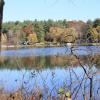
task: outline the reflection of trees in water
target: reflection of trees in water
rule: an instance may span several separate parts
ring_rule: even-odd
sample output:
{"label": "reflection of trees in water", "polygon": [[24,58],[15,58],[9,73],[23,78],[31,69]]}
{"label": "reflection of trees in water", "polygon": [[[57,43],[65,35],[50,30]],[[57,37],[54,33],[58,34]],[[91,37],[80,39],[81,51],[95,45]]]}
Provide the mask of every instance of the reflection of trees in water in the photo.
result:
{"label": "reflection of trees in water", "polygon": [[[8,68],[6,67],[18,68],[16,67],[25,68],[23,67],[30,68],[44,68],[48,67],[52,68],[53,67],[58,67],[56,66],[60,67],[75,66],[79,66],[79,65],[76,58],[73,56],[68,56],[64,55],[66,56],[62,56],[58,55],[60,56],[40,56],[24,57],[0,57],[0,64],[2,68],[4,67]],[[95,67],[100,67],[100,55],[94,55],[93,57],[88,55],[89,56],[80,56],[81,63],[84,65],[89,64],[89,63],[93,65],[95,65]]]}
{"label": "reflection of trees in water", "polygon": [[[36,73],[40,76],[42,81],[43,81],[43,88],[45,92],[46,90],[44,89],[47,89],[48,85],[46,81],[47,79],[48,81],[48,75],[50,75],[51,74],[53,78],[52,77],[52,82],[57,84],[58,80],[55,80],[56,76],[55,71],[50,72],[52,73],[47,73],[44,77],[41,73],[41,68],[45,68],[48,67],[52,68],[56,66],[62,67],[66,66],[64,67],[71,66],[66,69],[66,74],[64,74],[67,78],[64,81],[63,87],[62,85],[64,92],[66,88],[70,91],[71,95],[72,98],[78,98],[80,94],[82,99],[82,95],[85,99],[85,97],[89,98],[90,92],[91,90],[91,96],[94,93],[98,95],[97,93],[96,93],[98,91],[99,91],[98,85],[96,88],[96,92],[94,88],[96,82],[96,84],[98,84],[98,81],[96,78],[96,74],[93,68],[92,68],[95,64],[95,67],[99,67],[100,59],[100,55],[98,54],[94,54],[96,55],[81,56],[77,56],[77,59],[74,55],[70,55],[60,56],[61,55],[55,56],[43,56],[27,57],[21,58],[13,57],[6,58],[8,57],[2,58],[1,56],[0,60],[1,62],[0,64],[6,66],[6,68],[10,66],[10,67],[13,66],[13,68],[18,68],[15,66],[18,66],[20,68],[26,67],[27,68],[32,68],[39,69],[37,72],[37,70],[30,73],[32,78],[35,79],[34,76],[35,78]],[[82,70],[81,66],[82,67],[84,67],[86,72],[85,71],[83,76],[80,70],[78,74],[74,69],[75,66],[80,66],[81,69]],[[57,93],[58,88],[59,88],[62,86],[57,87],[57,85],[53,84],[55,85],[52,85],[53,90],[50,90],[51,91],[56,91]],[[70,78],[68,78],[67,76],[69,72]],[[28,82],[32,82],[31,81],[30,77]],[[89,83],[93,83],[93,85],[91,84]],[[95,99],[91,99],[89,100],[93,100]],[[63,75],[60,77],[62,78]],[[92,87],[90,90],[91,85]],[[49,88],[48,89],[47,91],[49,91]],[[66,82],[68,81],[69,83]],[[27,86],[27,81],[26,84]],[[72,99],[74,100],[76,99]],[[27,93],[27,90],[26,91]],[[96,95],[95,96],[96,98]]]}

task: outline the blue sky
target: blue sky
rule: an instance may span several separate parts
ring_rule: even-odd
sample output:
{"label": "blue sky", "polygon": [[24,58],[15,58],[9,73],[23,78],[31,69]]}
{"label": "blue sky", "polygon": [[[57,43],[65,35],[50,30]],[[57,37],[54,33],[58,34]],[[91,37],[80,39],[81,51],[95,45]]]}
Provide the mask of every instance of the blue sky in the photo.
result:
{"label": "blue sky", "polygon": [[20,20],[18,21],[29,20],[35,20],[33,19],[44,20],[50,19],[57,20],[61,19],[74,20],[81,20],[85,21],[89,19],[94,20],[96,18],[100,18],[100,0],[5,0],[4,15],[3,21],[5,22],[8,21],[15,21]]}

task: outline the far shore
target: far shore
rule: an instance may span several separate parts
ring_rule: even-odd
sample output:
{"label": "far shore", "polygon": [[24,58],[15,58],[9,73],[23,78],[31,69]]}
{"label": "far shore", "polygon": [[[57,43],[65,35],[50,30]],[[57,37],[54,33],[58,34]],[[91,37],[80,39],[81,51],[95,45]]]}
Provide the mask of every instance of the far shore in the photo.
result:
{"label": "far shore", "polygon": [[70,46],[100,46],[100,43],[83,43],[79,44],[75,43],[67,43],[63,44],[57,43],[53,44],[55,43],[34,43],[36,44],[28,45],[18,45],[20,44],[16,45],[1,45],[1,49],[2,48],[1,50],[8,49],[19,48],[37,48],[50,47],[57,47]]}

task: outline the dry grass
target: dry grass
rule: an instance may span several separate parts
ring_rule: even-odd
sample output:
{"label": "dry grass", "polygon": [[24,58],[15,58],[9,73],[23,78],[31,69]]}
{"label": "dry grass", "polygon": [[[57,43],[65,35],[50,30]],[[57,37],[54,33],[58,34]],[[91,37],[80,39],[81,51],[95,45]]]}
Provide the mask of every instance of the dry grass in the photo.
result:
{"label": "dry grass", "polygon": [[[20,90],[13,93],[5,93],[1,92],[0,95],[0,100],[43,100],[43,97],[40,91],[39,90],[34,92],[32,95],[25,97],[23,95],[21,91]],[[59,97],[56,97],[52,96],[54,97],[48,96],[46,100],[73,100],[70,98],[66,98],[64,94],[62,95],[63,94],[59,95],[57,96]]]}
{"label": "dry grass", "polygon": [[5,93],[1,92],[0,95],[0,100],[23,100],[22,96],[23,98],[21,91],[17,91],[14,93]]}

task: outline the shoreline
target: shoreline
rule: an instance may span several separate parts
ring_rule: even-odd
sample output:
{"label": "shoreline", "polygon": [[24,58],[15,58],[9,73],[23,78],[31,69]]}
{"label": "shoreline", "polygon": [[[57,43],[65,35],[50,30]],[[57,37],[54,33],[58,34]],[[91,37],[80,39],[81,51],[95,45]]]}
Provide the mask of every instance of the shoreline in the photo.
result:
{"label": "shoreline", "polygon": [[1,45],[1,50],[4,49],[17,48],[15,49],[20,48],[37,48],[50,47],[57,47],[70,46],[68,47],[73,46],[100,46],[100,43],[83,43],[79,44],[73,43],[59,44],[58,42],[58,44],[48,43],[35,43],[37,44],[29,45]]}

